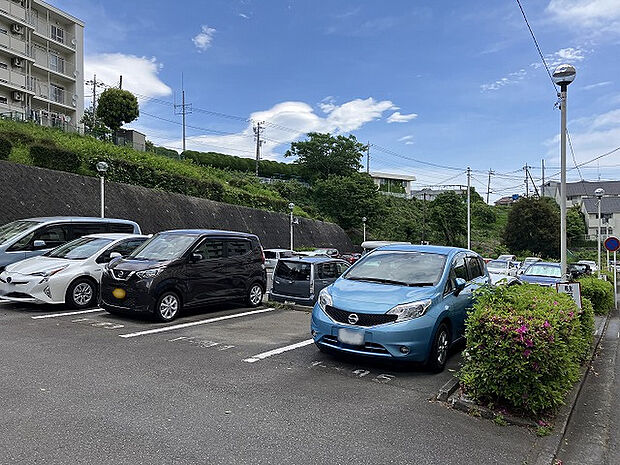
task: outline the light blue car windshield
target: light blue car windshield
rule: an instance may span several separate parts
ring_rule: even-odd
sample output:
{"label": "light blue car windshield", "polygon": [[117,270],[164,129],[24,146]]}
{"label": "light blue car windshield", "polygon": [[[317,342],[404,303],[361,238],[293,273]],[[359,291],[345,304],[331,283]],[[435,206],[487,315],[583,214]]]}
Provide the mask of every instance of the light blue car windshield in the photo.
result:
{"label": "light blue car windshield", "polygon": [[421,252],[387,251],[374,251],[351,268],[343,277],[350,280],[374,282],[407,286],[434,286],[440,281],[445,267],[446,256],[441,254]]}

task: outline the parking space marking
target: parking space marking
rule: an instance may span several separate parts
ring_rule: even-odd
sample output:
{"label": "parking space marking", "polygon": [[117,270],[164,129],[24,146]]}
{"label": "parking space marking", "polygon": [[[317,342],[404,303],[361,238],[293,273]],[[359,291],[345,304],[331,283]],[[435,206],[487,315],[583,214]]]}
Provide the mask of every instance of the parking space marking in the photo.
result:
{"label": "parking space marking", "polygon": [[49,314],[30,317],[33,319],[43,319],[60,317],[67,316],[83,314],[99,312],[104,312],[104,310],[100,308],[96,308],[94,309],[84,310],[80,311],[66,312],[61,313]]}
{"label": "parking space marking", "polygon": [[304,341],[279,348],[275,349],[259,354],[253,356],[249,358],[242,360],[249,363],[253,363],[275,355],[309,345],[315,342],[312,338]]}
{"label": "parking space marking", "polygon": [[118,335],[123,338],[131,338],[146,335],[154,334],[199,325],[211,323],[236,318],[273,311],[275,308],[265,308],[267,309],[262,309],[251,311],[235,314],[219,317],[179,324],[148,330],[125,334]]}

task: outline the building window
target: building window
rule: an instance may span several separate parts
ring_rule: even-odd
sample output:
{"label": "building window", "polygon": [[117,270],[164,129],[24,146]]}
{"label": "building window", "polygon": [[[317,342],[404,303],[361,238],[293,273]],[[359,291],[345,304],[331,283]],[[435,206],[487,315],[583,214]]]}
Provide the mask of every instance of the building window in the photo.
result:
{"label": "building window", "polygon": [[65,91],[63,87],[54,84],[50,84],[50,99],[55,102],[59,103],[64,104],[64,95]]}
{"label": "building window", "polygon": [[3,96],[0,96],[0,104],[8,104],[8,101],[7,97]]}
{"label": "building window", "polygon": [[64,43],[64,29],[60,28],[60,27],[55,25],[51,25],[50,28],[50,35],[51,39],[56,41],[60,43]]}
{"label": "building window", "polygon": [[7,35],[8,35],[8,30],[1,27],[0,28],[0,33]]}
{"label": "building window", "polygon": [[49,68],[54,71],[64,74],[65,70],[65,62],[64,58],[60,56],[53,53],[50,53],[49,60]]}
{"label": "building window", "polygon": [[8,69],[8,67],[7,63],[3,62],[0,62],[0,68],[3,69]]}

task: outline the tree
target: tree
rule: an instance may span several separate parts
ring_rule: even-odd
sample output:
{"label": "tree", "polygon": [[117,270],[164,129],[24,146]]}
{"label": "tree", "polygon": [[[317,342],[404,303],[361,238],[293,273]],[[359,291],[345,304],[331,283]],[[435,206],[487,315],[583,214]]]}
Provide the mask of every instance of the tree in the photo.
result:
{"label": "tree", "polygon": [[345,229],[360,227],[363,217],[367,217],[369,223],[380,214],[381,207],[376,185],[368,175],[357,172],[349,176],[331,175],[326,179],[317,181],[315,188],[315,201],[320,212],[333,220]]}
{"label": "tree", "polygon": [[431,202],[429,208],[429,215],[427,219],[431,226],[430,231],[430,235],[432,242],[451,246],[462,246],[465,242],[467,224],[467,209],[462,197],[453,191],[447,191],[440,194]]}
{"label": "tree", "polygon": [[568,246],[574,246],[583,243],[585,234],[587,233],[587,228],[583,214],[578,206],[573,206],[567,210],[567,238]]}
{"label": "tree", "polygon": [[108,140],[111,135],[111,130],[99,119],[95,120],[92,106],[85,109],[82,119],[79,121],[84,125],[85,133],[89,134],[100,140]]}
{"label": "tree", "polygon": [[346,137],[341,135],[333,136],[328,133],[313,133],[308,134],[308,140],[293,142],[290,149],[285,153],[285,157],[297,157],[296,163],[300,166],[302,172],[307,179],[327,179],[330,175],[341,176],[350,176],[356,174],[362,166],[360,161],[366,148],[364,144],[359,143],[353,134]]}
{"label": "tree", "polygon": [[123,124],[133,121],[139,116],[139,108],[137,98],[130,92],[125,90],[114,88],[108,88],[99,97],[97,109],[97,118],[100,118],[104,124],[114,132],[118,131]]}
{"label": "tree", "polygon": [[552,258],[557,258],[559,254],[559,240],[560,220],[559,209],[553,200],[548,198],[522,198],[513,204],[509,213],[504,233],[504,242],[512,253],[517,253],[527,250],[534,254]]}

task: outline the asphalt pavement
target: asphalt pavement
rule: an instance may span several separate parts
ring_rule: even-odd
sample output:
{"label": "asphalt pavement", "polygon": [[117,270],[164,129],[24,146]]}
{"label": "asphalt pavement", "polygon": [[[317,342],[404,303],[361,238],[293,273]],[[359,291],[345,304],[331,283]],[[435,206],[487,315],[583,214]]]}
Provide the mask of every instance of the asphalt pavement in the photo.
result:
{"label": "asphalt pavement", "polygon": [[113,316],[98,310],[77,314],[65,308],[28,306],[0,303],[0,413],[0,448],[4,463],[37,464],[111,464],[304,463],[521,464],[537,442],[531,430],[515,426],[502,427],[451,409],[431,399],[459,366],[460,354],[452,354],[446,371],[435,375],[421,369],[335,357],[319,352],[309,338],[309,313],[265,307],[258,310],[228,306],[209,307],[164,324],[145,319]]}

